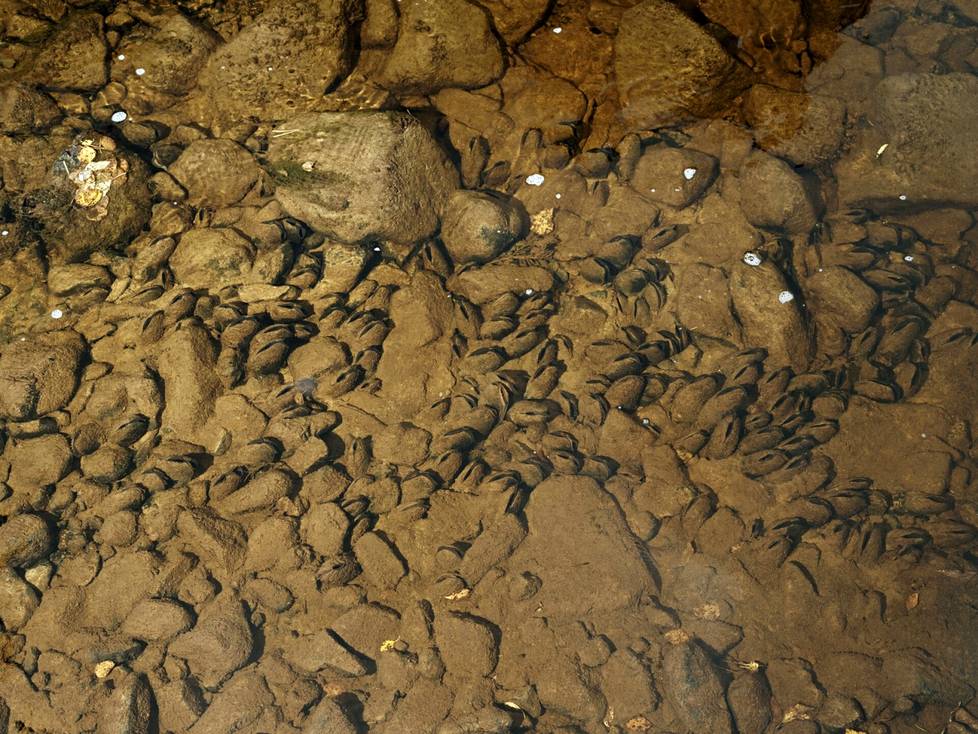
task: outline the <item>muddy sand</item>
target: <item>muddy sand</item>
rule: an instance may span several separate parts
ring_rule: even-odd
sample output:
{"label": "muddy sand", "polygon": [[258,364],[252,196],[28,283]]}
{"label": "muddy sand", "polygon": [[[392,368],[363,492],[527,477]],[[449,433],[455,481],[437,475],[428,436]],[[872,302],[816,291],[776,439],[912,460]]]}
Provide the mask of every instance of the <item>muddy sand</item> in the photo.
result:
{"label": "muddy sand", "polygon": [[324,0],[126,2],[0,0],[0,731],[4,734],[606,734],[978,734],[978,230],[978,4],[973,0]]}

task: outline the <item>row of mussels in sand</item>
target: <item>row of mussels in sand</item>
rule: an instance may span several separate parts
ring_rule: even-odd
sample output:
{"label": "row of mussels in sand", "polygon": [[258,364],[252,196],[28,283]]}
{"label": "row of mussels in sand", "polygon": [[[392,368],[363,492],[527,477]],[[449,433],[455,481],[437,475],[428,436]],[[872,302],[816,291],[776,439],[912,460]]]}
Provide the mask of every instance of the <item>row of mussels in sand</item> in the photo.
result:
{"label": "row of mussels in sand", "polygon": [[976,732],[973,617],[978,481],[972,425],[978,412],[978,249],[973,215],[978,147],[969,127],[978,87],[978,9],[968,0],[833,2],[347,0],[160,4],[0,1],[0,437],[0,732],[355,734],[656,731],[761,734]]}

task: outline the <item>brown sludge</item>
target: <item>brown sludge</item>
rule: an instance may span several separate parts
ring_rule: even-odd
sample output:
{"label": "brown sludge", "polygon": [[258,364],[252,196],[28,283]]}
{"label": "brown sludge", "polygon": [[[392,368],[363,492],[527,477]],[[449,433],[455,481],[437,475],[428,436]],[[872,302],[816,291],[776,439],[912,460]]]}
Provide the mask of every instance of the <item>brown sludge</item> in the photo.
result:
{"label": "brown sludge", "polygon": [[978,4],[973,0],[173,0],[94,4],[86,0],[0,0],[0,734],[626,734],[978,734],[978,188]]}

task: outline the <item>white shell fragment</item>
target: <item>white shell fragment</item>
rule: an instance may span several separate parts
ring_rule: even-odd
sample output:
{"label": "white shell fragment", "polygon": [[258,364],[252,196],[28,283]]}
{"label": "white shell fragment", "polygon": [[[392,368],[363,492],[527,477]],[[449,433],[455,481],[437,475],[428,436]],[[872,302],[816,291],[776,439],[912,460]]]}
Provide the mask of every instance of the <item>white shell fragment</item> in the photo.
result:
{"label": "white shell fragment", "polygon": [[120,123],[125,121],[128,116],[126,112],[121,110],[113,113],[110,118],[113,123]]}
{"label": "white shell fragment", "polygon": [[50,317],[54,319],[61,319],[64,315],[63,310],[56,308],[51,311]]}
{"label": "white shell fragment", "polygon": [[697,172],[696,168],[689,167],[684,169],[683,175],[686,180],[692,180],[695,176]]}
{"label": "white shell fragment", "polygon": [[143,76],[146,72],[145,68],[141,67],[139,67],[135,69],[135,74],[138,76]]}
{"label": "white shell fragment", "polygon": [[526,179],[526,183],[533,186],[539,186],[543,184],[545,179],[543,175],[538,173],[529,175]]}
{"label": "white shell fragment", "polygon": [[792,292],[786,290],[779,293],[778,298],[779,303],[786,304],[794,300],[795,296]]}
{"label": "white shell fragment", "polygon": [[748,251],[744,254],[743,259],[744,263],[750,266],[755,267],[760,266],[762,262],[761,257],[757,253]]}

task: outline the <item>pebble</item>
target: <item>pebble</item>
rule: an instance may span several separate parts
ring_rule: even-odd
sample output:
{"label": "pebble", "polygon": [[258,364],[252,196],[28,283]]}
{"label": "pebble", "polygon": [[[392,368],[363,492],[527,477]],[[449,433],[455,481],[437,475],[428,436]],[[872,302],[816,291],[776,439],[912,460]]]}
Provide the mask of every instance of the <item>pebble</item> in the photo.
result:
{"label": "pebble", "polygon": [[0,564],[21,568],[30,567],[43,560],[50,550],[53,540],[48,524],[38,515],[23,513],[8,518],[0,527]]}

